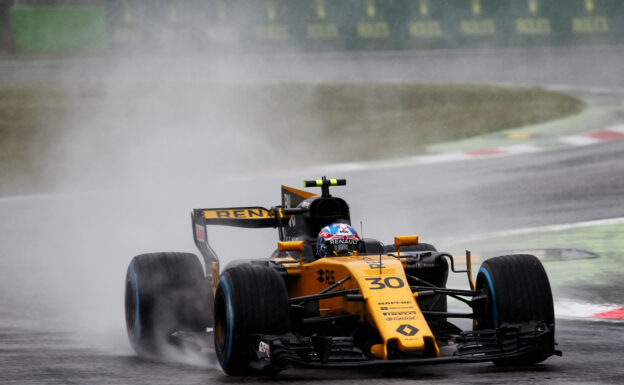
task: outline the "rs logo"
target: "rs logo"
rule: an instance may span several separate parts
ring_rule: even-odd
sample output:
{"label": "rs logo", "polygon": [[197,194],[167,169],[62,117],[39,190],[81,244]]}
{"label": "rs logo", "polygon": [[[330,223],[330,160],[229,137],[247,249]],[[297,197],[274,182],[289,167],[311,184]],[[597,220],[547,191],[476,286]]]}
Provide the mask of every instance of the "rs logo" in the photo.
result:
{"label": "rs logo", "polygon": [[327,270],[319,269],[317,272],[319,276],[318,275],[317,280],[321,283],[326,282],[324,283],[331,284],[335,283],[334,272],[333,270]]}

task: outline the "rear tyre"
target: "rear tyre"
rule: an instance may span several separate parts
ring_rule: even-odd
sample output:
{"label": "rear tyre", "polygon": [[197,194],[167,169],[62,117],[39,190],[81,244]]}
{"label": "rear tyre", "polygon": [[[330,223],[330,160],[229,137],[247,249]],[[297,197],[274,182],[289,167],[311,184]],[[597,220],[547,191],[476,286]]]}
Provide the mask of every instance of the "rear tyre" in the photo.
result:
{"label": "rear tyre", "polygon": [[531,321],[544,321],[553,332],[544,341],[542,348],[526,355],[509,359],[502,359],[493,361],[498,365],[523,365],[541,362],[554,353],[554,310],[552,293],[547,275],[540,261],[534,255],[520,254],[518,255],[507,255],[489,259],[484,262],[478,272],[476,286],[477,290],[485,293],[487,298],[486,305],[480,310],[476,309],[477,322],[476,329],[496,329],[504,323],[523,323]]}
{"label": "rear tyre", "polygon": [[287,290],[283,279],[277,271],[267,267],[245,264],[229,268],[221,275],[215,298],[215,309],[214,344],[217,357],[222,368],[229,375],[235,376],[239,375],[254,374],[248,363],[256,358],[254,351],[257,347],[251,346],[248,336],[255,333],[268,334],[283,334],[288,332],[289,326],[289,307]]}
{"label": "rear tyre", "polygon": [[204,277],[203,269],[195,254],[166,252],[145,254],[134,257],[127,269],[125,293],[125,314],[128,337],[135,351],[141,356],[154,357],[161,357],[169,344],[171,334],[177,331],[194,332],[205,332],[212,322],[210,307],[212,300],[212,292],[209,288],[209,283]]}

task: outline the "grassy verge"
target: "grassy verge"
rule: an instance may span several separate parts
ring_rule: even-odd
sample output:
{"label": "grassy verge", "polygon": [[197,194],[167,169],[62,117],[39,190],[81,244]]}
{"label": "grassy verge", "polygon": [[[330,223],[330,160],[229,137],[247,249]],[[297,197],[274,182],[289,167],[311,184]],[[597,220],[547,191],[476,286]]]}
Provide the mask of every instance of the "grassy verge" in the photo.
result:
{"label": "grassy verge", "polygon": [[[62,122],[66,121],[67,116],[71,109],[67,95],[61,90],[50,87],[30,86],[28,87],[6,87],[0,88],[0,181],[0,193],[5,193],[29,191],[31,186],[40,182],[45,183],[47,165],[56,159],[49,159],[49,145],[62,136],[64,129]],[[74,104],[81,104],[78,100]]]}
{"label": "grassy verge", "polygon": [[323,119],[325,130],[347,134],[367,134],[387,138],[388,144],[400,146],[406,141],[416,148],[433,143],[456,140],[510,128],[543,122],[578,113],[584,105],[577,99],[561,94],[530,89],[493,87],[487,86],[459,85],[383,84],[379,85],[323,85],[318,87],[317,105]]}
{"label": "grassy verge", "polygon": [[[299,156],[301,147],[313,149],[306,156],[309,162],[369,160],[418,154],[429,144],[460,139],[525,125],[548,121],[579,113],[585,104],[576,98],[556,93],[531,89],[465,85],[397,84],[304,84],[296,83],[274,84],[133,84],[114,85],[104,83],[100,84],[54,86],[0,87],[0,194],[28,192],[37,180],[39,186],[53,181],[55,170],[76,166],[66,154],[79,148],[72,147],[72,136],[88,137],[91,132],[101,133],[116,127],[133,130],[157,123],[164,127],[171,127],[170,135],[175,136],[182,125],[207,126],[215,121],[224,129],[231,132],[247,126],[266,143],[281,143],[286,138],[292,143],[302,144],[300,148],[284,150],[283,156]],[[102,144],[102,154],[89,154],[94,159],[112,154],[117,139]],[[129,134],[132,141],[144,134]],[[110,163],[111,159],[102,159],[100,163]],[[239,140],[245,140],[246,135],[241,134]],[[197,116],[208,117],[202,122]]]}
{"label": "grassy verge", "polygon": [[[477,254],[499,250],[523,250],[557,248],[575,248],[592,252],[598,254],[598,258],[563,260],[542,260],[549,276],[555,297],[561,299],[574,299],[596,303],[624,303],[624,237],[624,224],[604,224],[606,225],[591,226],[555,231],[542,231],[528,234],[497,237],[453,245],[451,249],[457,252],[466,249],[474,250]],[[477,269],[480,263],[474,263],[473,268]],[[463,285],[465,280],[459,279],[458,283]]]}

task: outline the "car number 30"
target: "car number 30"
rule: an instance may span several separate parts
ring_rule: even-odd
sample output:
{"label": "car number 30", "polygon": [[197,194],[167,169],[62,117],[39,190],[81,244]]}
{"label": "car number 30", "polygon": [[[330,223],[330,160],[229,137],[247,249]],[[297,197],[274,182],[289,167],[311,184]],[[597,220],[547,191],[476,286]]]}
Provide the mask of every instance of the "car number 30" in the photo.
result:
{"label": "car number 30", "polygon": [[368,281],[370,281],[370,290],[377,290],[382,289],[387,287],[394,289],[402,288],[404,285],[404,281],[397,277],[389,277],[383,278],[364,278]]}

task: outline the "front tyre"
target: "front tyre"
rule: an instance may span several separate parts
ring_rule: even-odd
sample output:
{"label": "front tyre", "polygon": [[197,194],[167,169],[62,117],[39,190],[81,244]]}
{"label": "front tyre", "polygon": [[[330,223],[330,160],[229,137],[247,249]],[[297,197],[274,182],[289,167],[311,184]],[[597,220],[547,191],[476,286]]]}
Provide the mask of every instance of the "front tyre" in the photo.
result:
{"label": "front tyre", "polygon": [[555,327],[553,299],[548,277],[540,261],[533,255],[520,254],[516,255],[507,255],[489,259],[484,262],[478,272],[476,286],[477,290],[485,294],[486,302],[484,306],[476,311],[477,329],[496,329],[505,323],[528,323],[532,321],[544,322],[551,331],[541,343],[539,348],[519,357],[495,360],[494,363],[499,365],[524,364],[531,364],[543,361],[554,353],[554,333]]}
{"label": "front tyre", "polygon": [[177,331],[196,332],[205,332],[212,322],[210,307],[212,300],[212,293],[204,276],[203,269],[195,254],[166,252],[145,254],[134,257],[127,269],[125,292],[125,314],[128,337],[135,351],[141,356],[154,357],[161,357],[169,344],[171,334]]}
{"label": "front tyre", "polygon": [[248,336],[255,333],[264,334],[283,334],[288,332],[289,326],[289,307],[287,290],[283,279],[277,271],[268,267],[243,264],[228,269],[221,275],[215,298],[215,309],[214,342],[216,354],[220,364],[225,373],[232,376],[251,374],[250,362],[255,359],[254,348],[250,343]]}

